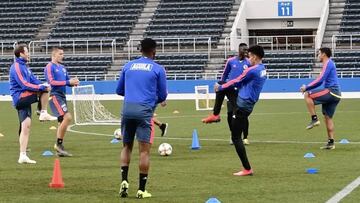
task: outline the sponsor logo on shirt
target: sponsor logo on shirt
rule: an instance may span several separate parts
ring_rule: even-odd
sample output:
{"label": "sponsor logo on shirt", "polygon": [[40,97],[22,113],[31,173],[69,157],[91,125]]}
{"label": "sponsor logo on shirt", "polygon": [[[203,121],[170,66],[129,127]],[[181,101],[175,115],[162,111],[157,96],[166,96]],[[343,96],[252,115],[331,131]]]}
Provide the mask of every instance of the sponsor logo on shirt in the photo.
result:
{"label": "sponsor logo on shirt", "polygon": [[130,70],[136,70],[147,71],[151,71],[152,69],[153,64],[152,66],[152,64],[142,63],[135,63],[131,66]]}

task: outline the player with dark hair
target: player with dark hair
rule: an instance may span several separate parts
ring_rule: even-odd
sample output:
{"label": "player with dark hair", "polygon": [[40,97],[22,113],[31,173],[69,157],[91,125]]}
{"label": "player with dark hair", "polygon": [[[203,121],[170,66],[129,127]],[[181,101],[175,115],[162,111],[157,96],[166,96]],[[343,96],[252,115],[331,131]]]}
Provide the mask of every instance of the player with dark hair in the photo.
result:
{"label": "player with dark hair", "polygon": [[59,124],[56,135],[57,139],[54,148],[58,156],[63,157],[73,156],[65,150],[63,142],[64,138],[67,128],[71,122],[72,118],[71,114],[68,111],[66,97],[66,86],[75,86],[79,85],[79,80],[76,78],[70,78],[65,68],[62,64],[64,56],[64,52],[63,48],[59,47],[54,47],[52,50],[51,61],[47,65],[44,70],[45,77],[47,81],[51,86],[50,99],[49,103],[53,113],[57,118]]}
{"label": "player with dark hair", "polygon": [[231,129],[232,139],[234,145],[237,153],[243,165],[244,169],[239,172],[232,174],[236,176],[241,176],[252,175],[253,171],[248,160],[243,142],[241,138],[241,134],[248,128],[249,124],[248,118],[252,111],[255,105],[259,98],[260,93],[266,80],[266,71],[265,67],[262,63],[262,59],[264,56],[264,49],[260,46],[256,45],[249,48],[249,59],[251,66],[247,69],[238,77],[222,85],[215,85],[215,91],[218,92],[233,86],[234,85],[239,87],[239,91],[237,99],[237,107],[233,116]]}
{"label": "player with dark hair", "polygon": [[123,138],[123,148],[121,152],[121,172],[122,180],[119,193],[121,197],[127,197],[129,185],[128,180],[128,171],[134,142],[135,134],[138,141],[139,151],[139,187],[136,196],[138,198],[148,198],[152,196],[145,188],[148,176],[148,172],[150,164],[150,150],[154,137],[154,128],[153,114],[157,104],[166,105],[165,101],[167,96],[166,76],[164,68],[153,61],[156,54],[156,42],[149,37],[141,41],[141,47],[142,57],[131,61],[126,64],[120,74],[120,79],[116,91],[118,95],[124,96],[121,125]]}
{"label": "player with dark hair", "polygon": [[[228,108],[227,117],[228,125],[231,132],[231,127],[233,112],[236,106],[236,100],[238,93],[238,87],[232,86],[223,91],[216,92],[215,103],[213,109],[213,114],[201,120],[204,123],[211,123],[220,121],[220,113],[222,104],[225,97],[226,96],[228,100],[227,104]],[[249,67],[251,62],[247,59],[248,51],[248,46],[244,43],[239,43],[239,49],[238,56],[235,56],[227,60],[222,77],[218,84],[222,85],[231,80],[234,79],[243,73],[243,71]],[[244,131],[244,143],[249,144],[247,137],[248,135],[247,130],[246,133]]]}
{"label": "player with dark hair", "polygon": [[26,152],[30,134],[31,120],[32,111],[31,110],[31,104],[39,101],[39,97],[42,102],[41,111],[39,119],[40,121],[51,120],[57,119],[56,118],[48,114],[47,111],[48,91],[50,91],[50,87],[48,85],[44,84],[36,78],[26,64],[29,60],[29,53],[26,45],[22,44],[23,45],[18,45],[15,49],[14,54],[16,58],[10,69],[10,93],[12,97],[14,107],[17,109],[20,124],[19,127],[19,133],[20,155],[17,163],[26,163],[35,164],[37,161],[32,160],[27,156]]}
{"label": "player with dark hair", "polygon": [[[338,80],[335,63],[332,61],[331,56],[332,56],[331,49],[325,47],[319,49],[318,54],[318,59],[323,65],[320,76],[308,85],[303,85],[300,89],[301,92],[304,93],[304,98],[309,112],[311,116],[311,121],[305,129],[311,129],[316,126],[320,125],[315,109],[315,105],[322,104],[322,112],[324,116],[328,137],[328,143],[320,149],[335,149],[334,138],[334,129],[333,116],[335,112],[337,106],[340,101],[341,97],[340,86]],[[313,90],[321,85],[324,84],[324,88],[316,90]]]}

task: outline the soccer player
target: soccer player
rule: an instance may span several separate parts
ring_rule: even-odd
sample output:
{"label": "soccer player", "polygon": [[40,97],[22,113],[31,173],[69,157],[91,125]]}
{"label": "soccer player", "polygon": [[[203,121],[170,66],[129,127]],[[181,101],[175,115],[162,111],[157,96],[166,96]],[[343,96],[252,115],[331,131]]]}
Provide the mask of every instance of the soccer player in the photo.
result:
{"label": "soccer player", "polygon": [[156,43],[153,39],[147,38],[141,41],[141,47],[142,57],[127,63],[120,74],[120,79],[116,91],[118,95],[124,96],[121,125],[123,137],[123,148],[121,152],[121,172],[122,180],[119,193],[121,197],[127,197],[129,185],[128,180],[128,173],[131,155],[133,147],[135,134],[138,141],[139,151],[139,187],[136,196],[138,198],[147,198],[152,196],[145,188],[148,176],[150,152],[150,149],[153,142],[154,133],[152,117],[157,104],[166,105],[165,101],[167,96],[166,78],[165,69],[161,66],[153,61],[156,53]]}
{"label": "soccer player", "polygon": [[[328,143],[320,149],[335,149],[334,138],[334,129],[333,116],[335,112],[337,106],[341,98],[340,86],[338,81],[335,63],[331,59],[332,53],[330,48],[323,47],[319,49],[318,54],[318,59],[323,65],[321,73],[317,79],[307,85],[303,85],[300,89],[301,92],[304,93],[304,98],[309,112],[311,116],[311,121],[305,129],[311,129],[316,126],[320,125],[315,109],[315,105],[322,104],[322,112],[324,116],[328,137]],[[324,88],[317,90],[313,90],[321,85],[324,84]]]}
{"label": "soccer player", "polygon": [[161,131],[161,136],[163,136],[161,137],[166,136],[167,133],[168,123],[163,123],[159,120],[157,118],[153,117],[153,120],[154,124],[158,126]]}
{"label": "soccer player", "polygon": [[[238,92],[238,87],[232,86],[223,91],[216,92],[216,97],[212,115],[210,115],[202,120],[203,123],[211,123],[220,121],[220,113],[222,104],[225,97],[225,95],[228,99],[227,105],[228,109],[227,116],[228,125],[231,132],[231,126],[234,107],[236,107],[236,100]],[[248,54],[248,46],[244,43],[239,43],[239,51],[238,55],[231,58],[226,62],[223,74],[221,80],[217,83],[221,85],[237,77],[242,74],[244,70],[250,66],[250,62],[247,58]],[[246,129],[246,134],[244,131],[244,136],[243,138],[244,144],[250,144],[247,138],[248,134]]]}
{"label": "soccer player", "polygon": [[63,48],[59,47],[54,47],[52,50],[51,61],[52,62],[48,63],[44,70],[45,77],[47,81],[51,86],[50,99],[49,103],[53,113],[57,118],[59,124],[56,135],[57,139],[54,148],[56,152],[57,156],[64,157],[68,157],[73,155],[65,151],[64,144],[63,144],[66,131],[72,119],[71,115],[68,111],[66,97],[66,86],[75,86],[79,85],[79,80],[76,78],[70,78],[65,68],[62,64],[64,56],[64,52]]}
{"label": "soccer player", "polygon": [[242,163],[244,169],[239,172],[232,174],[236,176],[241,176],[252,175],[253,171],[248,160],[243,142],[241,138],[241,134],[248,128],[249,123],[248,118],[253,110],[254,106],[258,100],[261,91],[266,80],[266,71],[265,67],[262,63],[262,59],[264,56],[264,49],[260,46],[256,45],[249,48],[249,59],[251,66],[245,70],[240,76],[222,85],[215,85],[215,92],[222,91],[233,86],[240,87],[237,99],[237,107],[234,114],[232,121],[232,125],[231,129],[232,139],[234,145],[237,153]]}
{"label": "soccer player", "polygon": [[10,69],[10,93],[12,97],[14,107],[17,109],[20,124],[19,127],[19,133],[20,155],[18,161],[19,164],[26,163],[35,164],[37,161],[32,160],[27,156],[26,152],[30,134],[31,122],[31,117],[32,113],[31,106],[32,103],[38,102],[39,98],[42,102],[41,111],[39,119],[40,121],[51,120],[57,119],[47,113],[47,109],[48,91],[50,91],[50,87],[44,84],[35,77],[27,65],[30,56],[26,45],[22,44],[15,47],[14,53],[16,58]]}

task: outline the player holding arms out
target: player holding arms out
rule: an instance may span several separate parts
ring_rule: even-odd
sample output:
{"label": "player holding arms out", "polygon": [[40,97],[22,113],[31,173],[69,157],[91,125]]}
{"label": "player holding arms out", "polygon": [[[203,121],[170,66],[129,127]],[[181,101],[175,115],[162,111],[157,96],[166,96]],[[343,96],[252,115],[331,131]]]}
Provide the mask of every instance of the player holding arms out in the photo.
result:
{"label": "player holding arms out", "polygon": [[52,50],[51,61],[52,62],[48,63],[44,70],[45,77],[47,81],[51,86],[50,99],[49,103],[53,113],[57,118],[59,124],[56,135],[57,139],[54,148],[58,156],[65,157],[72,156],[72,154],[68,153],[64,148],[63,142],[67,128],[72,120],[72,116],[68,111],[66,97],[66,86],[75,86],[79,85],[79,80],[76,78],[70,78],[65,68],[61,63],[63,62],[64,54],[63,48],[59,47],[54,47]]}
{"label": "player holding arms out", "polygon": [[[316,126],[320,125],[315,109],[315,105],[322,104],[322,112],[324,116],[328,137],[328,143],[320,149],[335,149],[334,138],[334,129],[333,116],[335,112],[337,106],[340,101],[341,97],[340,86],[338,80],[335,63],[331,59],[332,54],[331,49],[325,47],[319,49],[318,54],[318,58],[320,62],[322,62],[323,65],[320,76],[308,85],[303,85],[300,89],[301,92],[304,93],[304,98],[309,112],[311,116],[311,121],[305,129],[311,129]],[[324,84],[324,88],[317,90],[313,90],[321,85]]]}
{"label": "player holding arms out", "polygon": [[252,66],[247,69],[238,77],[222,85],[215,85],[215,92],[222,91],[234,85],[240,87],[237,99],[237,108],[233,116],[231,129],[232,139],[234,145],[237,153],[242,163],[244,169],[239,172],[232,174],[236,176],[241,176],[252,175],[253,171],[248,160],[245,148],[243,142],[241,138],[241,134],[248,128],[249,124],[248,118],[252,111],[255,105],[259,98],[260,93],[266,80],[266,71],[265,67],[262,63],[262,59],[264,56],[264,49],[260,46],[256,45],[249,48],[249,60]]}
{"label": "player holding arms out", "polygon": [[135,135],[138,141],[139,151],[139,187],[136,196],[138,198],[147,198],[152,196],[145,188],[148,176],[148,172],[150,164],[150,149],[153,142],[154,134],[154,122],[152,118],[157,104],[161,103],[162,107],[166,105],[165,101],[167,96],[166,78],[165,69],[161,66],[153,61],[156,53],[156,42],[149,37],[141,41],[141,47],[142,57],[127,63],[120,74],[120,79],[116,91],[118,95],[124,96],[121,125],[123,138],[123,148],[121,152],[121,172],[122,180],[119,193],[121,197],[127,197],[129,185],[128,180],[128,172]]}
{"label": "player holding arms out", "polygon": [[10,66],[10,93],[12,97],[14,107],[15,107],[18,112],[19,122],[20,122],[19,129],[19,133],[20,155],[17,163],[26,163],[35,164],[37,161],[32,160],[27,156],[26,151],[29,139],[30,134],[31,122],[31,117],[32,113],[31,106],[32,103],[38,102],[39,98],[42,102],[41,111],[39,119],[40,121],[51,120],[57,119],[56,118],[48,114],[47,111],[48,91],[50,91],[50,87],[44,84],[36,78],[26,64],[29,60],[29,53],[26,45],[18,45],[15,49],[14,53],[16,58],[14,63]]}

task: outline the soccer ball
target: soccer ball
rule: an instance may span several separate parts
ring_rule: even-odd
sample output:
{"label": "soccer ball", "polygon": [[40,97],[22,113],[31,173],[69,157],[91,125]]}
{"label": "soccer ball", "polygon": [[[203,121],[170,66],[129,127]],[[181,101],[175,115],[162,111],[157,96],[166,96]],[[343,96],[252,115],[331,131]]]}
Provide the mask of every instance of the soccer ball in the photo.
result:
{"label": "soccer ball", "polygon": [[166,143],[162,143],[162,145],[161,143],[158,149],[158,153],[162,156],[167,156],[171,155],[172,151],[172,146],[170,144]]}
{"label": "soccer ball", "polygon": [[119,128],[118,130],[117,128],[114,132],[114,137],[119,140],[123,139],[122,138],[121,129]]}

